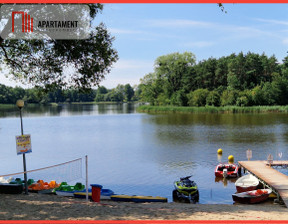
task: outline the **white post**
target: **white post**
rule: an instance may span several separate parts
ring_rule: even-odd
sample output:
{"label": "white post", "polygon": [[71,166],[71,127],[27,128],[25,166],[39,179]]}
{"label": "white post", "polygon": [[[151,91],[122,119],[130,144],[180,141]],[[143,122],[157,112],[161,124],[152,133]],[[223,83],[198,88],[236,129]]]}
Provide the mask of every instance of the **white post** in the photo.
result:
{"label": "white post", "polygon": [[86,173],[86,201],[88,201],[88,157],[86,154],[85,159]]}

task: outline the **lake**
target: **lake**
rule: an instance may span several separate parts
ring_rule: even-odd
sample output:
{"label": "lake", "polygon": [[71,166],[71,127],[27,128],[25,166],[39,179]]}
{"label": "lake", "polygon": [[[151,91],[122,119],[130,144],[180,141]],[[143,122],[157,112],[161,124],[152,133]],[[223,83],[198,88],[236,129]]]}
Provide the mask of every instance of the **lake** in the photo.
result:
{"label": "lake", "polygon": [[[74,176],[79,179],[73,180],[73,172],[69,166],[65,172],[70,183],[77,181],[85,183],[84,162],[84,156],[88,156],[89,183],[101,184],[105,188],[111,189],[118,194],[163,196],[172,201],[173,182],[181,177],[192,175],[191,179],[195,181],[199,187],[201,204],[233,204],[231,193],[235,193],[235,179],[225,181],[221,178],[217,180],[214,175],[215,166],[220,162],[227,162],[229,155],[233,155],[236,163],[241,160],[246,160],[246,149],[252,149],[252,160],[266,160],[271,153],[276,161],[278,153],[282,152],[282,160],[288,160],[288,114],[274,113],[252,114],[148,114],[135,112],[137,105],[131,104],[104,104],[98,105],[84,104],[76,105],[42,106],[30,106],[23,109],[24,134],[31,134],[32,144],[32,153],[26,154],[27,171],[65,162],[79,158],[83,158],[82,167],[82,177]],[[1,175],[23,171],[22,155],[16,156],[16,149],[15,136],[20,134],[20,123],[19,112],[16,108],[2,109],[0,115],[1,154],[0,165]],[[41,174],[44,181],[49,181],[58,171],[44,170]],[[28,177],[37,180],[39,174],[28,173]],[[217,156],[217,151],[220,147],[224,150],[222,157]]]}

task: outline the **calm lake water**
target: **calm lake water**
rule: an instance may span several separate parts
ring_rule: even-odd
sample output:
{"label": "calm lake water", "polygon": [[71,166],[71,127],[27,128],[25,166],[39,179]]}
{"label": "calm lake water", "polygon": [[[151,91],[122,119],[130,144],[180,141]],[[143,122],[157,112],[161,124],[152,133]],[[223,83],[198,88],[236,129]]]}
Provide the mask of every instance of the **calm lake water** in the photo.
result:
{"label": "calm lake water", "polygon": [[[27,171],[68,161],[88,155],[89,183],[101,184],[105,188],[109,188],[118,194],[163,196],[172,201],[173,182],[181,177],[192,175],[192,179],[197,183],[200,191],[200,204],[211,204],[233,204],[231,194],[235,192],[234,180],[215,179],[214,170],[219,161],[226,162],[229,155],[233,155],[236,162],[240,160],[246,160],[246,150],[251,148],[253,155],[252,160],[266,160],[270,153],[277,159],[278,153],[282,152],[282,160],[288,160],[288,114],[181,114],[154,115],[135,112],[136,105],[131,104],[121,104],[117,105],[66,105],[46,107],[42,106],[24,108],[23,113],[24,134],[31,134],[32,144],[32,153],[26,155]],[[22,156],[16,156],[16,149],[15,136],[20,134],[20,123],[19,112],[17,108],[1,110],[0,127],[1,150],[0,165],[1,175],[23,171]],[[223,156],[218,158],[217,153],[218,148],[223,148]],[[83,169],[83,177],[74,181],[85,182],[85,174]],[[42,179],[50,178],[49,174],[44,171]],[[34,174],[28,174],[28,178],[38,179]]]}

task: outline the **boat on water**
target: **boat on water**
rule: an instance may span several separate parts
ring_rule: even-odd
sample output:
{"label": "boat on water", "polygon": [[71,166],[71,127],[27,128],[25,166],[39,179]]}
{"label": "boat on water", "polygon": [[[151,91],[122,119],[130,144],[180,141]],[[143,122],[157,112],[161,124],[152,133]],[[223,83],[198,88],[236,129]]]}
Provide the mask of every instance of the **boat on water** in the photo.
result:
{"label": "boat on water", "polygon": [[259,184],[259,179],[257,178],[253,175],[249,173],[249,174],[243,176],[237,179],[237,181],[235,183],[236,189],[238,193],[240,193],[242,192],[256,190]]}
{"label": "boat on water", "polygon": [[[112,190],[108,189],[103,189],[102,187],[100,195],[100,200],[110,200],[112,195],[114,195],[114,192]],[[82,190],[84,191],[78,191],[73,194],[75,198],[86,198],[86,189]],[[92,199],[92,190],[90,187],[88,190],[88,198],[91,199]]]}
{"label": "boat on water", "polygon": [[271,189],[259,189],[257,190],[249,191],[238,193],[232,194],[233,201],[241,203],[249,204],[253,204],[262,202],[268,199],[269,195],[273,192],[272,191]]}
{"label": "boat on water", "polygon": [[154,196],[142,196],[132,195],[134,196],[126,195],[111,195],[111,199],[112,201],[125,202],[134,202],[138,203],[155,202],[167,202],[168,200],[168,199],[164,197]]}
{"label": "boat on water", "polygon": [[233,164],[224,164],[220,163],[222,164],[218,164],[215,169],[215,176],[217,177],[232,178],[236,178],[238,175],[238,169],[239,169],[237,165]]}
{"label": "boat on water", "polygon": [[175,189],[172,193],[174,203],[175,202],[191,202],[196,203],[194,202],[199,202],[199,192],[197,184],[194,181],[190,180],[191,176],[187,176],[187,177],[180,178],[180,180],[179,181],[175,181],[174,184]]}

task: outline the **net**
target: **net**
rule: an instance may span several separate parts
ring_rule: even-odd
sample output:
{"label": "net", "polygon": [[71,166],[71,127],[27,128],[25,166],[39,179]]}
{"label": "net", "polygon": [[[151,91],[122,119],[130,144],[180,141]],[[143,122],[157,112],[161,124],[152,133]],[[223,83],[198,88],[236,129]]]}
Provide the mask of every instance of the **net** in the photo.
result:
{"label": "net", "polygon": [[[54,180],[58,183],[63,182],[69,182],[78,181],[82,179],[82,158],[79,158],[74,160],[55,165],[50,166],[42,168],[26,171],[28,180],[29,179],[33,179],[35,181],[39,180],[43,180],[48,182],[52,180]],[[11,179],[22,178],[23,180],[24,172],[20,172],[18,173],[14,173],[10,174],[0,175],[0,182],[9,182]]]}

